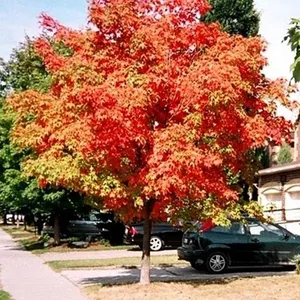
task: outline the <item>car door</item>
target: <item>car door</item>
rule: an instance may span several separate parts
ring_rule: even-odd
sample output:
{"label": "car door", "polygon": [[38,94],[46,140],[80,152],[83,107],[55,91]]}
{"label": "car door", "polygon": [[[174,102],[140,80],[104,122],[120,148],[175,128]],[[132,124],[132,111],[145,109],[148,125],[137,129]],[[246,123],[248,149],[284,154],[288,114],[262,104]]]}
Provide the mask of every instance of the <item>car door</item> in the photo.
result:
{"label": "car door", "polygon": [[78,220],[71,220],[69,223],[68,227],[68,231],[70,236],[83,236],[85,235],[86,223],[87,220],[84,218],[82,218]]}
{"label": "car door", "polygon": [[280,254],[280,261],[283,262],[287,262],[292,259],[297,254],[299,254],[300,250],[300,237],[296,236],[284,228],[279,225],[275,224],[271,224],[278,230],[278,234],[280,232],[279,236],[280,242],[279,240],[278,251]]}
{"label": "car door", "polygon": [[262,223],[258,221],[251,221],[248,225],[250,236],[249,249],[252,249],[250,254],[254,260],[259,261],[264,264],[276,263],[281,262],[287,261],[293,251],[295,247],[294,239],[290,236],[288,236],[284,230],[280,227],[276,225],[269,223]]}
{"label": "car door", "polygon": [[166,246],[179,246],[181,245],[183,232],[181,227],[180,226],[176,226],[169,223],[157,223],[152,226],[152,233],[151,233],[153,236],[156,235],[162,238],[163,241]]}
{"label": "car door", "polygon": [[71,220],[68,227],[68,231],[70,232],[70,235],[77,236],[83,236],[81,237],[92,235],[90,236],[94,236],[99,235],[99,230],[97,227],[97,221],[93,219],[93,215],[92,217],[90,213],[89,215],[82,216],[80,219],[76,220]]}
{"label": "car door", "polygon": [[231,226],[227,227],[219,226],[215,226],[204,233],[205,238],[207,241],[207,247],[212,248],[216,248],[220,249],[224,248],[229,252],[232,265],[246,264],[248,260],[248,235],[245,229],[244,225],[238,222],[232,222]]}
{"label": "car door", "polygon": [[183,231],[183,227],[179,225],[172,225],[170,224],[166,233],[168,240],[168,244],[171,246],[176,247],[181,246],[182,242]]}

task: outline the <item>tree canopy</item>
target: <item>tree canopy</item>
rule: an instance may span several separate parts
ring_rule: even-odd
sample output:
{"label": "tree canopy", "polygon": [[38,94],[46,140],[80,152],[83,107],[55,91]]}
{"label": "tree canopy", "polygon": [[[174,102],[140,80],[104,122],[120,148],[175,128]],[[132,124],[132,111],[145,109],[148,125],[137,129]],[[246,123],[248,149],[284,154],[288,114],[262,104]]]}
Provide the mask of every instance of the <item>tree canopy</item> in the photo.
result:
{"label": "tree canopy", "polygon": [[[35,154],[23,164],[26,173],[37,177],[41,186],[52,185],[61,186],[83,192],[104,202],[105,206],[123,213],[127,218],[142,217],[148,225],[154,220],[164,219],[170,214],[191,204],[197,206],[199,218],[205,209],[214,217],[238,201],[238,191],[228,181],[228,172],[234,175],[243,170],[248,161],[247,154],[249,150],[261,147],[268,138],[280,142],[282,137],[289,134],[289,124],[282,118],[276,116],[276,102],[287,103],[284,81],[271,81],[260,73],[267,62],[261,53],[265,50],[266,45],[259,37],[245,38],[224,33],[218,24],[201,22],[198,16],[204,16],[211,7],[206,0],[135,1],[131,0],[91,0],[89,8],[89,28],[78,31],[65,27],[46,14],[41,16],[41,26],[53,36],[54,43],[63,43],[69,51],[61,54],[43,35],[35,42],[35,49],[44,62],[52,78],[50,91],[43,93],[32,90],[14,94],[9,102],[18,115],[13,134],[13,140],[19,147],[33,149]],[[148,251],[146,238],[144,242],[144,249]]]}
{"label": "tree canopy", "polygon": [[239,34],[245,37],[256,36],[259,31],[259,27],[260,17],[254,6],[254,1],[252,0],[209,0],[208,2],[211,4],[212,8],[207,14],[202,17],[202,20],[208,22],[220,22],[223,30],[231,34]]}
{"label": "tree canopy", "polygon": [[287,41],[291,48],[291,49],[295,54],[294,62],[291,66],[292,75],[295,81],[298,82],[300,81],[300,19],[293,18],[295,19],[292,19],[290,24],[291,26],[288,31],[288,33],[284,40]]}
{"label": "tree canopy", "polygon": [[[56,187],[52,188],[48,186],[41,190],[35,177],[26,178],[20,167],[21,161],[32,152],[32,149],[18,149],[11,143],[10,139],[11,131],[14,125],[16,115],[12,112],[5,108],[5,97],[0,102],[0,213],[4,215],[7,213],[21,213],[25,215],[26,219],[39,219],[39,230],[41,230],[42,221],[42,217],[48,217],[56,215],[61,218],[63,216],[74,214],[76,210],[83,206],[83,197],[76,193]],[[39,57],[34,48],[34,40],[26,36],[24,42],[20,43],[19,47],[13,49],[12,53],[8,62],[1,61],[0,79],[2,83],[1,88],[2,97],[4,97],[15,91],[33,90],[43,92],[49,90],[51,80],[51,76],[46,69],[43,60]],[[56,242],[59,243],[59,232],[56,238]],[[64,48],[55,45],[60,50]]]}

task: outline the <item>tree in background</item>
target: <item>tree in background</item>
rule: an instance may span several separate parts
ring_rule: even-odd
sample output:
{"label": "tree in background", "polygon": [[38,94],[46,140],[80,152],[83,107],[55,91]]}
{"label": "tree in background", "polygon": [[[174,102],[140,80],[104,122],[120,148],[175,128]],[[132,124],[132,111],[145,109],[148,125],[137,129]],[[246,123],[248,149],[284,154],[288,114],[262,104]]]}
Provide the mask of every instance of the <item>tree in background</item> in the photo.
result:
{"label": "tree in background", "polygon": [[26,185],[21,175],[20,167],[19,163],[22,156],[10,143],[9,137],[11,128],[13,123],[13,119],[11,115],[5,113],[3,106],[1,101],[0,106],[0,213],[4,218],[4,223],[6,223],[6,214],[10,212],[15,212],[19,211],[22,197],[22,192]]}
{"label": "tree in background", "polygon": [[207,13],[210,7],[206,1],[172,1],[94,0],[89,3],[89,21],[94,27],[79,31],[67,28],[46,15],[42,15],[42,26],[52,34],[54,42],[65,44],[71,51],[68,56],[58,53],[51,43],[42,36],[35,42],[35,48],[43,60],[52,78],[50,92],[42,93],[31,90],[15,94],[10,100],[11,105],[18,115],[12,138],[19,147],[34,150],[33,156],[24,163],[24,170],[29,175],[37,177],[41,186],[52,185],[60,186],[83,192],[103,202],[106,207],[117,211],[129,219],[136,217],[144,219],[144,234],[141,279],[141,283],[149,283],[150,255],[150,235],[152,222],[165,219],[181,208],[192,206],[197,208],[194,218],[211,218],[217,223],[238,205],[238,192],[228,181],[228,173],[239,174],[247,164],[249,150],[262,147],[268,138],[280,142],[282,137],[289,134],[289,124],[282,118],[276,116],[276,102],[287,103],[284,82],[267,80],[261,72],[267,61],[261,54],[266,44],[258,37],[248,39],[223,33],[217,24],[200,22],[198,16]]}
{"label": "tree in background", "polygon": [[230,34],[239,34],[245,37],[249,37],[257,35],[259,31],[259,27],[260,17],[254,6],[254,1],[252,0],[210,0],[208,1],[212,7],[211,11],[201,18],[206,22],[220,22],[222,29]]}
{"label": "tree in background", "polygon": [[284,40],[287,41],[291,48],[292,52],[296,53],[295,54],[294,62],[291,66],[292,75],[296,83],[300,81],[300,19],[293,18],[295,19],[292,19],[290,24],[291,26],[288,31],[288,33]]}
{"label": "tree in background", "polygon": [[[26,178],[20,168],[21,161],[31,152],[31,148],[24,151],[15,147],[10,143],[10,135],[15,119],[15,115],[4,108],[5,99],[2,99],[0,109],[0,213],[4,216],[8,213],[21,213],[25,215],[25,222],[35,220],[39,235],[41,233],[43,221],[50,217],[54,223],[54,239],[56,244],[60,244],[60,221],[65,217],[76,213],[83,205],[83,197],[77,193],[70,191],[48,186],[42,189],[38,186],[37,181],[34,177]],[[34,48],[34,39],[26,37],[24,42],[20,44],[19,48],[14,49],[7,64],[1,59],[1,68],[0,72],[1,86],[1,94],[3,98],[8,95],[13,91],[35,90],[43,93],[50,89],[51,77],[47,71],[43,61]],[[62,53],[67,53],[63,45],[53,45]]]}
{"label": "tree in background", "polygon": [[5,73],[5,78],[4,82],[6,91],[24,91],[29,89],[33,89],[39,91],[44,92],[48,90],[50,86],[51,81],[51,77],[48,73],[42,60],[36,52],[34,48],[34,39],[31,39],[27,36],[25,36],[25,41],[21,43],[18,48],[13,49],[12,53],[8,62],[4,65]]}
{"label": "tree in background", "polygon": [[[206,22],[220,22],[222,29],[230,34],[238,34],[247,37],[255,36],[258,34],[259,30],[260,17],[254,6],[254,0],[239,0],[235,1],[229,0],[208,0],[212,8],[206,15],[204,15],[201,19]],[[257,200],[257,190],[253,183],[258,180],[254,175],[250,181],[249,172],[246,172],[247,179],[243,177],[242,173],[237,177],[235,176],[229,180],[235,182],[237,181],[241,189],[241,199],[248,201],[249,199],[249,188],[252,188],[252,199]],[[264,160],[266,159],[267,155],[261,155],[267,152],[264,146],[261,150],[250,151],[247,155],[250,159],[251,163],[247,169],[252,169],[251,174],[255,174],[257,171],[265,166]]]}
{"label": "tree in background", "polygon": [[292,162],[293,160],[291,151],[291,147],[287,143],[283,143],[278,154],[277,161],[278,164],[280,165]]}

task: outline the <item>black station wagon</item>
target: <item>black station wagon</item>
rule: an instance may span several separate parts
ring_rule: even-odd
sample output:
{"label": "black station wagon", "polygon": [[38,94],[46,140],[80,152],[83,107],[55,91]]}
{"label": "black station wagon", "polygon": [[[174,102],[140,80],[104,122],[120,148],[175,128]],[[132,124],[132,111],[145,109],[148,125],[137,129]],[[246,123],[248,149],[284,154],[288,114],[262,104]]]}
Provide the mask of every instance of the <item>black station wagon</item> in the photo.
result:
{"label": "black station wagon", "polygon": [[240,266],[263,265],[289,263],[295,255],[300,254],[300,236],[295,235],[278,225],[270,223],[263,223],[255,219],[247,219],[247,224],[243,224],[236,222],[232,222],[230,227],[212,226],[207,228],[199,223],[198,230],[189,230],[184,233],[182,240],[182,246],[177,249],[179,259],[189,261],[192,267],[199,270],[203,267],[210,273],[221,273],[225,271],[228,266]]}
{"label": "black station wagon", "polygon": [[[153,224],[151,233],[150,242],[150,247],[151,251],[159,251],[165,248],[166,246],[177,247],[181,245],[183,233],[181,226],[175,226],[169,223],[156,223],[158,224]],[[131,244],[138,245],[141,249],[142,247],[144,231],[143,228],[143,223],[138,224],[128,225],[125,228],[124,241]]]}

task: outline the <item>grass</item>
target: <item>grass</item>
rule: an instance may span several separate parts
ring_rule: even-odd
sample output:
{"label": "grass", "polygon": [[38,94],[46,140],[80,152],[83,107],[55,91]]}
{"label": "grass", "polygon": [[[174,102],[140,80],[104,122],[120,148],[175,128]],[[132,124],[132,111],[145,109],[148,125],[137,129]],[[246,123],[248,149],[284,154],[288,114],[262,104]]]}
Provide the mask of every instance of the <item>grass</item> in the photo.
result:
{"label": "grass", "polygon": [[112,299],[117,300],[154,300],[152,299],[169,300],[179,299],[182,300],[198,299],[213,300],[251,300],[255,299],[264,300],[279,300],[283,299],[298,300],[300,293],[300,279],[299,275],[293,275],[289,276],[281,276],[250,278],[245,278],[226,281],[212,282],[214,283],[186,282],[154,283],[147,285],[142,285],[138,284],[107,286],[96,285],[83,288],[84,292],[90,300]]}
{"label": "grass", "polygon": [[0,228],[4,230],[20,243],[26,250],[30,251],[34,254],[52,253],[53,252],[55,253],[81,251],[90,251],[113,250],[124,250],[133,249],[137,246],[127,245],[122,245],[110,246],[109,244],[100,242],[92,242],[88,248],[81,249],[77,248],[72,248],[68,247],[69,239],[62,240],[61,245],[53,247],[44,248],[44,242],[40,240],[40,236],[35,235],[34,228],[30,227],[25,231],[21,225],[18,229],[16,226],[8,225],[1,225]]}
{"label": "grass", "polygon": [[68,242],[63,242],[60,246],[50,247],[52,248],[36,249],[32,250],[32,253],[37,254],[52,253],[73,252],[80,252],[93,251],[114,250],[131,250],[136,249],[136,247],[131,245],[115,245],[117,246],[104,245],[98,242],[92,242],[89,246],[88,248],[72,248],[68,247]]}
{"label": "grass", "polygon": [[0,300],[11,300],[12,299],[10,295],[6,292],[2,290],[0,290]]}
{"label": "grass", "polygon": [[26,229],[25,231],[23,227],[18,227],[10,225],[2,225],[0,228],[2,229],[10,235],[18,242],[22,245],[23,245],[26,250],[31,251],[36,249],[40,249],[44,248],[43,243],[44,242],[40,240],[40,236],[36,235],[33,227],[28,227],[27,231]]}
{"label": "grass", "polygon": [[24,230],[24,228],[20,226],[19,228],[15,226],[6,225],[2,225],[0,228],[2,229],[9,234],[15,239],[23,239],[30,238],[35,236],[34,229],[31,227],[30,227],[26,230]]}
{"label": "grass", "polygon": [[[122,267],[139,267],[141,263],[141,257],[125,257],[123,258],[96,259],[73,260],[69,260],[65,261],[61,260],[57,261],[52,261],[48,262],[49,266],[56,271],[60,271],[64,269],[68,269],[91,268],[99,268],[115,266]],[[190,265],[185,261],[179,261],[177,255],[165,255],[161,256],[151,256],[151,264],[154,266],[166,267],[176,265]]]}

